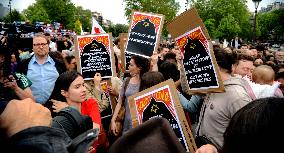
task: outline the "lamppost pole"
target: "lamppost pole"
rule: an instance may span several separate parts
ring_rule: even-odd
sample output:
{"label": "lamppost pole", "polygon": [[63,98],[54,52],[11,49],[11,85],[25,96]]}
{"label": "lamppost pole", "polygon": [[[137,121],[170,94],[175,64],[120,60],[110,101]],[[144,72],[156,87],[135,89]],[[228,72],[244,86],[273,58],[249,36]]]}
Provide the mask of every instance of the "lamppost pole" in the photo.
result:
{"label": "lamppost pole", "polygon": [[257,10],[255,10],[254,18],[254,22],[253,33],[253,41],[255,44],[256,38],[256,18]]}
{"label": "lamppost pole", "polygon": [[9,5],[10,15],[10,22],[12,22],[12,18],[11,9],[11,1],[13,0],[9,0],[9,4],[8,7]]}
{"label": "lamppost pole", "polygon": [[191,0],[186,0],[185,5],[185,10],[189,9],[188,8],[189,2]]}
{"label": "lamppost pole", "polygon": [[262,0],[251,0],[254,2],[255,6],[254,22],[253,33],[253,41],[255,44],[256,40],[256,21],[257,11],[259,4]]}

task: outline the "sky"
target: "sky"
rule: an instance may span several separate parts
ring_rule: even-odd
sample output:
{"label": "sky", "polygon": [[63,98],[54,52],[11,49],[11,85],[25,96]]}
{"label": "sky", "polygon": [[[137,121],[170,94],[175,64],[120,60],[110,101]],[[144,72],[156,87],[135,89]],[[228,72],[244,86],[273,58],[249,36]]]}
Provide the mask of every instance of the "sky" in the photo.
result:
{"label": "sky", "polygon": [[[127,24],[127,20],[125,16],[124,15],[124,9],[123,0],[70,0],[77,6],[81,6],[85,9],[90,9],[91,11],[95,11],[101,13],[105,19],[111,20],[114,24],[120,23],[125,24]],[[30,5],[36,1],[34,0],[12,0],[12,9],[16,9],[19,11],[21,11],[26,8]],[[284,0],[262,0],[259,6],[258,11],[261,7],[265,7],[273,2],[277,1],[284,2]],[[179,14],[186,10],[185,9],[186,7],[185,6],[186,0],[177,0],[180,4],[180,10],[178,11],[178,15]],[[247,0],[247,5],[250,11],[254,12],[255,9],[252,0]],[[9,0],[0,0],[0,3],[7,7]]]}

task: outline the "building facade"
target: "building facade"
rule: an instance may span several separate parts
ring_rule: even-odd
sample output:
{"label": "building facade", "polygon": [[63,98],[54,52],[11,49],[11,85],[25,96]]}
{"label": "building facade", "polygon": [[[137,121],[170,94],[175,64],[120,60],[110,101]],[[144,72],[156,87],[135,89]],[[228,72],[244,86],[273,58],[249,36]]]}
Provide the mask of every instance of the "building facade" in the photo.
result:
{"label": "building facade", "polygon": [[2,5],[4,4],[0,3],[0,19],[1,19],[6,16],[9,12],[9,8]]}
{"label": "building facade", "polygon": [[102,13],[96,12],[92,12],[92,16],[97,20],[100,25],[105,27],[109,27],[113,24],[112,23],[110,20],[106,19],[103,18]]}
{"label": "building facade", "polygon": [[274,2],[268,5],[266,6],[268,7],[261,7],[260,11],[258,12],[263,13],[271,11],[276,10],[283,8],[284,8],[284,2]]}

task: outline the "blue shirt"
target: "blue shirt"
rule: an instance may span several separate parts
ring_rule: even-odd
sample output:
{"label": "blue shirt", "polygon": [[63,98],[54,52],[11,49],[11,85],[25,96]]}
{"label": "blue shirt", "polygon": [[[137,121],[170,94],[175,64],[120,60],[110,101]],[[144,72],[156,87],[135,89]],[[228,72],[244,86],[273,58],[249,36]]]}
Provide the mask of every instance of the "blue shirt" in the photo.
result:
{"label": "blue shirt", "polygon": [[201,98],[202,98],[201,96],[197,95],[192,95],[190,100],[186,99],[180,92],[178,92],[179,96],[179,99],[181,104],[183,108],[184,109],[188,112],[193,114],[196,113],[197,113],[198,109],[202,104]]}
{"label": "blue shirt", "polygon": [[44,104],[49,98],[53,90],[55,83],[56,79],[58,78],[59,74],[56,69],[54,60],[49,56],[48,57],[45,62],[44,64],[39,64],[35,56],[33,56],[30,62],[29,62],[27,74],[28,79],[30,79],[32,83],[31,88],[33,95],[37,103],[39,103]]}

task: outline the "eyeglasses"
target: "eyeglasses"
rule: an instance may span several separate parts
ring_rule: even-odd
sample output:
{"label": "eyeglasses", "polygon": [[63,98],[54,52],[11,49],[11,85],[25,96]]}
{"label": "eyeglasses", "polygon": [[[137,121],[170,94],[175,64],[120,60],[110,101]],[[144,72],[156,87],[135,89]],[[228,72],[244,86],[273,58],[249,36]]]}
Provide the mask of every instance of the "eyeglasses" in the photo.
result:
{"label": "eyeglasses", "polygon": [[34,44],[32,45],[36,47],[43,46],[47,45],[47,43],[46,43],[40,43],[36,44]]}

